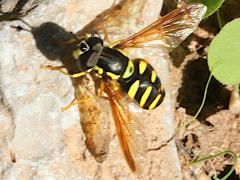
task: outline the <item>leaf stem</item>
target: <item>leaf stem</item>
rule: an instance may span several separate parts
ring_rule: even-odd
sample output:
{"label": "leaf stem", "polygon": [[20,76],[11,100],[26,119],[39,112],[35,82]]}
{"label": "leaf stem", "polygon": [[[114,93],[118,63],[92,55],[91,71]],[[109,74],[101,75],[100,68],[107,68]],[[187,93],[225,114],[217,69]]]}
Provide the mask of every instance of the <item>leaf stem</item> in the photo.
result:
{"label": "leaf stem", "polygon": [[211,73],[206,84],[203,97],[202,102],[197,112],[193,118],[196,119],[199,114],[201,111],[205,103],[207,94],[208,88],[209,85],[213,74]]}
{"label": "leaf stem", "polygon": [[[223,180],[227,180],[234,170],[237,162],[237,158],[238,158],[237,154],[230,150],[227,150],[220,152],[213,155],[208,155],[210,156],[203,157],[199,159],[194,160],[191,162],[190,162],[188,166],[191,166],[198,163],[202,161],[209,160],[215,158],[219,156],[224,156],[225,154],[229,154],[233,156],[234,159],[233,164],[229,172],[222,178],[220,179]],[[220,180],[219,178],[215,177],[213,178],[216,180]]]}

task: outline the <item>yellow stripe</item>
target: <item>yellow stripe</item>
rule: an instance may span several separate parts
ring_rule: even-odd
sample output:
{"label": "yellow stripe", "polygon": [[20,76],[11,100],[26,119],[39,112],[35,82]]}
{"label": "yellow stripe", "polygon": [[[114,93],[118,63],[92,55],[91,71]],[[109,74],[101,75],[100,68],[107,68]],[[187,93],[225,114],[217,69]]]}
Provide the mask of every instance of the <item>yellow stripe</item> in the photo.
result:
{"label": "yellow stripe", "polygon": [[134,72],[134,65],[132,61],[130,60],[129,59],[128,64],[122,77],[124,79],[129,78]]}
{"label": "yellow stripe", "polygon": [[141,100],[140,101],[140,107],[143,107],[147,100],[152,90],[152,86],[148,86],[143,95],[142,96]]}
{"label": "yellow stripe", "polygon": [[157,104],[161,97],[161,94],[159,94],[151,104],[149,107],[149,110],[151,110],[155,108]]}
{"label": "yellow stripe", "polygon": [[156,80],[157,76],[155,71],[153,69],[151,76],[151,81],[153,84]]}
{"label": "yellow stripe", "polygon": [[140,60],[139,67],[139,73],[142,74],[143,74],[147,67],[147,62],[142,60],[141,62]]}
{"label": "yellow stripe", "polygon": [[131,86],[128,91],[128,95],[132,100],[134,98],[138,90],[140,82],[140,80],[136,80]]}
{"label": "yellow stripe", "polygon": [[94,70],[98,71],[98,74],[103,74],[103,69],[97,66],[96,67],[95,65]]}
{"label": "yellow stripe", "polygon": [[110,77],[112,80],[116,80],[119,79],[120,75],[117,75],[110,72],[106,72],[106,75]]}

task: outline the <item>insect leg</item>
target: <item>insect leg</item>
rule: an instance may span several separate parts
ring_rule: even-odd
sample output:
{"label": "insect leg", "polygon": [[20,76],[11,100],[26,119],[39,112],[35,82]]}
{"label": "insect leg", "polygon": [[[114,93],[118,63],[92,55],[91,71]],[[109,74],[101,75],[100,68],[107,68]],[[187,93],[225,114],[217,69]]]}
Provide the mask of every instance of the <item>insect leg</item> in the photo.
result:
{"label": "insect leg", "polygon": [[105,86],[104,81],[102,81],[101,79],[100,84],[98,95],[99,97],[103,96],[103,94]]}
{"label": "insect leg", "polygon": [[44,66],[42,64],[40,68],[42,69],[53,70],[60,70],[66,67],[64,66]]}
{"label": "insect leg", "polygon": [[102,81],[101,79],[100,83],[99,92],[98,90],[97,96],[89,96],[83,99],[74,99],[70,104],[65,107],[61,108],[61,110],[62,112],[67,110],[72,107],[82,102],[84,102],[97,97],[107,99],[108,101],[108,97],[104,96],[103,95],[104,90],[105,86],[103,79]]}
{"label": "insect leg", "polygon": [[108,97],[102,96],[89,96],[89,97],[82,99],[75,99],[68,105],[62,108],[61,109],[62,113],[63,112],[74,106],[78,104],[89,100],[97,97],[101,98],[108,99]]}
{"label": "insect leg", "polygon": [[93,98],[95,98],[95,96],[89,96],[89,97],[82,99],[75,99],[68,105],[62,108],[61,109],[62,113],[63,112],[76,105],[82,102],[89,100]]}
{"label": "insect leg", "polygon": [[62,70],[62,69],[66,67],[62,66],[41,66],[41,69],[53,70],[53,71],[55,70],[60,72],[63,73],[63,74],[68,76],[72,78],[77,78],[85,75],[89,73],[90,73],[91,69],[87,71],[85,71],[78,73],[74,74],[70,74]]}

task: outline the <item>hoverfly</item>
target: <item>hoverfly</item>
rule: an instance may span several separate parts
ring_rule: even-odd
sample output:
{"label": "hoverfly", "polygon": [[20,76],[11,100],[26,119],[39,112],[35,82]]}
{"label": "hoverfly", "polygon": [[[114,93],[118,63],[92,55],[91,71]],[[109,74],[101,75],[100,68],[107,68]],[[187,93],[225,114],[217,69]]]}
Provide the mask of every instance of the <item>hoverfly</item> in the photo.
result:
{"label": "hoverfly", "polygon": [[[142,8],[144,1],[137,5],[138,0],[127,0],[119,2],[120,4],[109,9],[99,15],[96,19],[74,35],[73,39],[66,43],[73,48],[72,57],[77,62],[78,68],[82,70],[78,73],[68,75],[74,79],[78,87],[76,91],[76,100],[64,109],[71,107],[72,105],[79,104],[80,113],[85,113],[89,108],[89,121],[82,126],[86,135],[86,142],[87,146],[98,162],[102,162],[105,158],[105,145],[98,145],[99,138],[95,142],[95,138],[101,130],[97,127],[99,123],[92,117],[94,110],[91,109],[91,105],[96,106],[92,103],[86,103],[95,98],[99,98],[109,102],[116,128],[117,133],[122,151],[130,168],[133,172],[137,170],[138,164],[144,152],[143,148],[144,136],[141,128],[141,124],[130,110],[128,106],[129,100],[136,102],[143,109],[151,110],[159,106],[164,98],[165,92],[161,84],[160,79],[152,66],[144,59],[139,58],[135,59],[131,59],[122,51],[128,48],[146,48],[150,47],[155,48],[164,47],[170,50],[178,45],[190,34],[194,31],[206,12],[206,7],[201,4],[192,4],[181,7],[154,22],[140,31],[129,37],[117,41],[109,45],[97,34],[104,34],[106,40],[108,34],[119,33],[119,26],[123,24],[129,14],[128,12],[132,12],[132,5],[137,6],[139,9],[130,15],[136,15]],[[88,80],[83,79],[90,74],[95,82],[99,83],[99,87],[95,94],[90,93],[87,86]],[[66,74],[60,67],[45,66],[46,69],[54,70],[58,70]],[[96,121],[90,122],[94,119]]]}

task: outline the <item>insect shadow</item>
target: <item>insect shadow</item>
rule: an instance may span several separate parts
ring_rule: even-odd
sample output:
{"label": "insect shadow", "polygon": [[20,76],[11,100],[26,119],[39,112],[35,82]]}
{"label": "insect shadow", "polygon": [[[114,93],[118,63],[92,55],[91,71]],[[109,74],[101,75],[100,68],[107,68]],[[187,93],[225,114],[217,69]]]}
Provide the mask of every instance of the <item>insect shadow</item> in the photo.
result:
{"label": "insect shadow", "polygon": [[74,47],[68,45],[67,42],[68,41],[74,38],[72,33],[67,31],[62,27],[55,23],[51,22],[46,22],[37,27],[32,27],[30,32],[31,32],[35,40],[36,46],[39,50],[48,60],[53,61],[60,61],[65,66],[69,73],[76,73],[80,71],[81,70],[77,68],[77,62],[73,57],[71,54],[73,50]]}
{"label": "insect shadow", "polygon": [[[14,27],[18,30],[26,30],[32,33],[37,48],[48,60],[53,61],[60,61],[66,70],[70,74],[75,74],[81,72],[81,68],[72,54],[76,47],[76,42],[72,43],[72,41],[77,39],[72,33],[67,31],[62,27],[55,23],[51,22],[46,22],[42,24],[37,27],[32,27],[28,24],[22,20],[26,24],[32,29],[28,30],[20,26]],[[98,98],[98,107],[94,106],[88,107],[93,104],[89,102],[80,108],[78,109],[81,114],[81,123],[82,129],[86,136],[86,145],[89,151],[95,158],[97,162],[102,162],[106,159],[108,152],[109,144],[110,140],[109,125],[108,121],[104,122],[109,116],[109,110],[105,98]],[[74,88],[75,93],[75,98],[83,100],[91,93],[94,95],[96,94],[99,86],[99,81],[94,81],[93,85],[89,85],[87,79],[83,77],[78,77],[76,78],[71,78],[71,81]],[[94,139],[96,133],[100,132],[102,126],[106,126],[108,130],[106,132],[109,134],[105,135],[104,133],[100,143]],[[89,130],[90,125],[85,125],[90,121],[92,121],[99,125],[99,129],[94,131],[95,130]],[[79,86],[83,84],[83,83],[88,85],[82,87],[84,88],[79,91]],[[99,115],[99,107],[101,107],[102,112]],[[64,109],[65,110],[72,106],[66,106]],[[83,90],[88,94],[81,94]],[[91,112],[91,117],[88,115],[90,114],[85,112]],[[91,78],[94,79],[94,77]]]}

